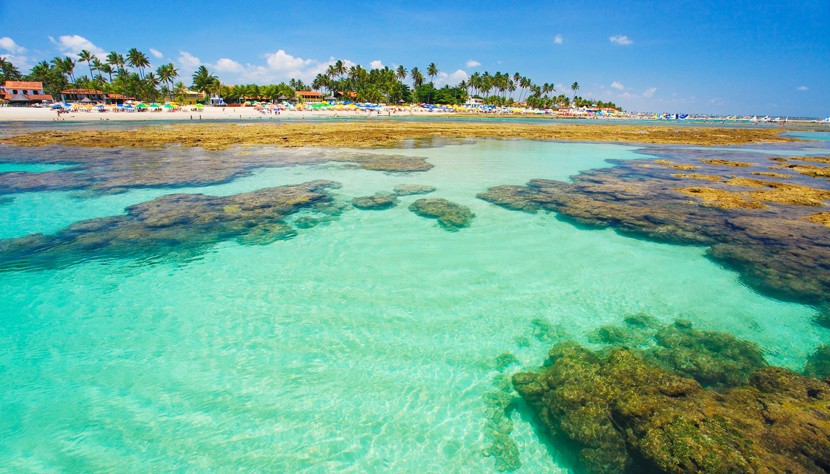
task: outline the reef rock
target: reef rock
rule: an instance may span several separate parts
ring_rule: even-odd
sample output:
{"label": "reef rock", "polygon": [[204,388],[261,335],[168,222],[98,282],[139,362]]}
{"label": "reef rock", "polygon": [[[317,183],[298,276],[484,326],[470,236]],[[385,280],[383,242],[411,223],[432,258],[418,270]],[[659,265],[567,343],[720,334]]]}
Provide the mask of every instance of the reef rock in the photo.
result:
{"label": "reef rock", "polygon": [[546,368],[533,372],[520,372],[513,376],[514,387],[533,409],[548,434],[574,445],[588,470],[597,473],[654,472],[681,473],[716,472],[826,472],[830,464],[830,383],[798,375],[782,368],[767,367],[755,371],[745,385],[720,392],[702,387],[694,380],[676,375],[654,365],[627,349],[593,352],[571,343],[553,346]]}
{"label": "reef rock", "polygon": [[352,204],[356,208],[364,210],[383,210],[391,208],[397,205],[398,200],[395,194],[379,192],[371,196],[358,197],[353,199]]}
{"label": "reef rock", "polygon": [[284,218],[302,209],[317,209],[320,205],[332,201],[325,190],[339,186],[336,182],[319,180],[301,184],[262,189],[254,192],[221,197],[198,194],[179,194],[169,195],[129,207],[125,215],[99,218],[78,222],[52,235],[34,234],[19,238],[0,240],[0,271],[59,268],[93,259],[132,258],[155,259],[163,257],[189,257],[200,254],[215,243],[234,239],[243,244],[264,245],[296,235],[296,231],[285,222]]}
{"label": "reef rock", "polygon": [[466,207],[441,198],[419,199],[409,206],[409,210],[423,217],[432,218],[436,218],[441,226],[447,230],[452,231],[456,231],[462,228],[469,226],[475,215]]}
{"label": "reef rock", "polygon": [[437,189],[435,187],[426,185],[408,184],[399,184],[394,187],[393,190],[394,193],[399,196],[413,195],[428,194],[433,192]]}
{"label": "reef rock", "polygon": [[[614,228],[621,232],[673,243],[707,245],[710,258],[740,272],[746,284],[775,297],[809,303],[830,303],[830,236],[816,207],[823,207],[830,197],[830,183],[823,179],[792,174],[787,183],[757,179],[773,161],[761,155],[731,151],[650,149],[642,152],[674,160],[616,160],[613,167],[585,171],[569,182],[540,179],[531,180],[526,186],[495,186],[477,197],[508,209],[532,212],[541,209],[557,212],[562,216],[583,225]],[[693,174],[678,174],[675,168],[687,164],[703,170]],[[700,176],[707,176],[707,187],[700,187]]]}

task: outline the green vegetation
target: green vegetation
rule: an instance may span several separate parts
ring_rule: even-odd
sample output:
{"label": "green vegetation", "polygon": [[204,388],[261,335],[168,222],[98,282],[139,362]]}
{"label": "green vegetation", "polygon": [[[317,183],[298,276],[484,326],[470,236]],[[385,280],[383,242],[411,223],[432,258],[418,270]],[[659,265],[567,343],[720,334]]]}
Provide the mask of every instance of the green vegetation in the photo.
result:
{"label": "green vegetation", "polygon": [[[446,105],[464,104],[471,97],[493,106],[510,106],[522,104],[538,108],[566,107],[572,105],[579,107],[617,108],[614,103],[588,100],[575,95],[579,83],[574,82],[571,88],[574,92],[572,99],[563,94],[553,95],[556,91],[553,83],[537,84],[520,74],[477,72],[456,86],[435,87],[435,79],[443,75],[434,62],[426,66],[427,83],[424,73],[416,67],[408,71],[406,67],[371,69],[337,60],[308,84],[295,77],[286,83],[263,85],[256,84],[236,85],[223,85],[219,77],[211,73],[205,65],[200,65],[193,75],[191,86],[175,80],[180,77],[177,68],[171,63],[159,65],[153,71],[149,58],[142,52],[133,47],[124,55],[112,50],[103,60],[84,49],[75,57],[58,57],[37,64],[24,76],[8,59],[0,58],[0,80],[29,80],[42,82],[46,92],[59,99],[61,90],[72,88],[100,90],[107,93],[123,94],[140,100],[181,99],[188,88],[207,94],[217,94],[229,103],[245,100],[262,100],[293,99],[297,90],[315,90],[324,92],[342,101],[349,101],[396,104],[413,102]],[[76,76],[76,68],[84,62],[89,75]]]}

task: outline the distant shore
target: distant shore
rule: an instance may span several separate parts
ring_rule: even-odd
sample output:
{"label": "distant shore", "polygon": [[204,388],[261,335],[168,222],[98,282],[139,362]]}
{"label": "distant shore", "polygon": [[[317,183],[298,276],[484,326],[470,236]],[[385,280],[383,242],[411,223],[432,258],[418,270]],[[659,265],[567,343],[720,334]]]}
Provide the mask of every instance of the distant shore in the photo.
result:
{"label": "distant shore", "polygon": [[[599,122],[624,124],[639,117],[622,118],[618,117],[610,118],[575,117],[557,115],[488,113],[448,112],[408,106],[404,107],[390,107],[379,112],[374,110],[283,110],[278,114],[273,111],[257,109],[253,107],[206,107],[199,109],[192,107],[171,111],[161,109],[154,111],[118,111],[108,110],[101,112],[94,108],[88,110],[72,111],[60,114],[48,108],[12,107],[0,107],[0,122],[102,122],[106,121],[127,122],[170,121],[195,122],[203,121],[292,120],[312,120],[318,118],[354,118],[419,116],[428,117],[533,118],[556,120],[583,120],[588,123]],[[790,120],[768,124],[757,124],[769,127],[801,127],[830,131],[830,124],[805,120]],[[714,126],[739,124],[751,126],[756,124],[735,121],[712,119],[703,121],[691,120],[687,123],[702,123]],[[672,120],[658,121],[654,123],[667,124],[681,124],[685,121]]]}

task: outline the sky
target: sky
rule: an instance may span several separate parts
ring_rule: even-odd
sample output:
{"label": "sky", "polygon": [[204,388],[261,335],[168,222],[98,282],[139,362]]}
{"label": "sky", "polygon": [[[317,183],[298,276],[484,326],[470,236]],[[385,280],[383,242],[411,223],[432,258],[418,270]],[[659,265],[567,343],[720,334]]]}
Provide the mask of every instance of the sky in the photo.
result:
{"label": "sky", "polygon": [[[269,0],[135,1],[107,0],[28,0],[24,2],[0,1],[0,54],[26,73],[37,62],[87,49],[99,55],[136,48],[147,55],[155,67],[172,61],[186,85],[197,66],[204,65],[226,84],[247,83],[270,84],[298,77],[308,83],[337,58],[364,67],[417,67],[423,72],[433,61],[440,71],[435,85],[455,84],[476,72],[518,72],[539,84],[555,83],[557,92],[571,96],[570,84],[579,82],[578,96],[614,102],[629,111],[820,117],[830,117],[830,0],[787,0],[537,1],[413,1],[377,0],[290,2]],[[84,73],[87,64],[76,65],[76,75]]]}

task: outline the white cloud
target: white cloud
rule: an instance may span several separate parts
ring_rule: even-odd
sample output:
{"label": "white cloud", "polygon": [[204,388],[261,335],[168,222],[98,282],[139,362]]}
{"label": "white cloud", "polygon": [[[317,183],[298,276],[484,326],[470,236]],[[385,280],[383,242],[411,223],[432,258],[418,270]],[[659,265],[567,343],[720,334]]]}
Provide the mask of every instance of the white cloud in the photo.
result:
{"label": "white cloud", "polygon": [[100,59],[104,58],[107,53],[101,48],[92,43],[91,41],[79,35],[64,35],[57,38],[50,36],[48,38],[64,56],[76,56],[82,50],[88,50]]}
{"label": "white cloud", "polygon": [[807,91],[810,89],[806,86],[802,85],[797,88],[798,91]]}
{"label": "white cloud", "polygon": [[624,90],[625,88],[622,84],[616,81],[614,81],[613,83],[612,81],[611,87],[618,90]]}
{"label": "white cloud", "polygon": [[288,54],[283,50],[278,50],[277,52],[266,55],[266,63],[271,70],[279,72],[291,73],[296,71],[300,71],[314,64],[314,60],[308,60]]}
{"label": "white cloud", "polygon": [[454,86],[458,84],[462,81],[467,80],[470,76],[463,70],[459,69],[452,73],[448,73],[439,71],[436,80],[434,81],[437,88],[445,85]]}
{"label": "white cloud", "polygon": [[633,40],[631,40],[628,36],[624,35],[617,35],[609,37],[609,41],[614,44],[625,46],[633,44]]}
{"label": "white cloud", "polygon": [[30,58],[25,55],[27,49],[17,44],[14,40],[9,37],[2,37],[0,40],[0,49],[7,51],[0,56],[10,62],[22,72],[25,73],[25,71],[31,67]]}
{"label": "white cloud", "polygon": [[177,60],[180,66],[187,69],[195,69],[201,64],[201,60],[188,52],[184,51],[179,51],[179,56]]}
{"label": "white cloud", "polygon": [[652,87],[645,90],[642,95],[645,98],[650,98],[654,95],[657,90],[657,88],[656,87]]}
{"label": "white cloud", "polygon": [[474,68],[479,66],[482,64],[481,63],[475,60],[471,59],[465,63],[466,67],[470,68]]}
{"label": "white cloud", "polygon": [[26,48],[24,48],[16,43],[12,38],[8,37],[0,37],[0,48],[6,51],[11,54],[21,54],[26,52]]}
{"label": "white cloud", "polygon": [[379,60],[374,60],[370,62],[370,68],[373,69],[383,69],[384,67],[383,63]]}
{"label": "white cloud", "polygon": [[553,40],[554,44],[559,45],[563,44],[563,38],[561,34],[557,34],[554,38]]}
{"label": "white cloud", "polygon": [[231,59],[227,58],[220,58],[217,62],[213,67],[219,72],[241,73],[246,69],[239,63]]}
{"label": "white cloud", "polygon": [[158,59],[160,59],[164,57],[163,53],[158,50],[154,49],[155,48],[150,48],[149,50],[152,56],[153,56]]}

